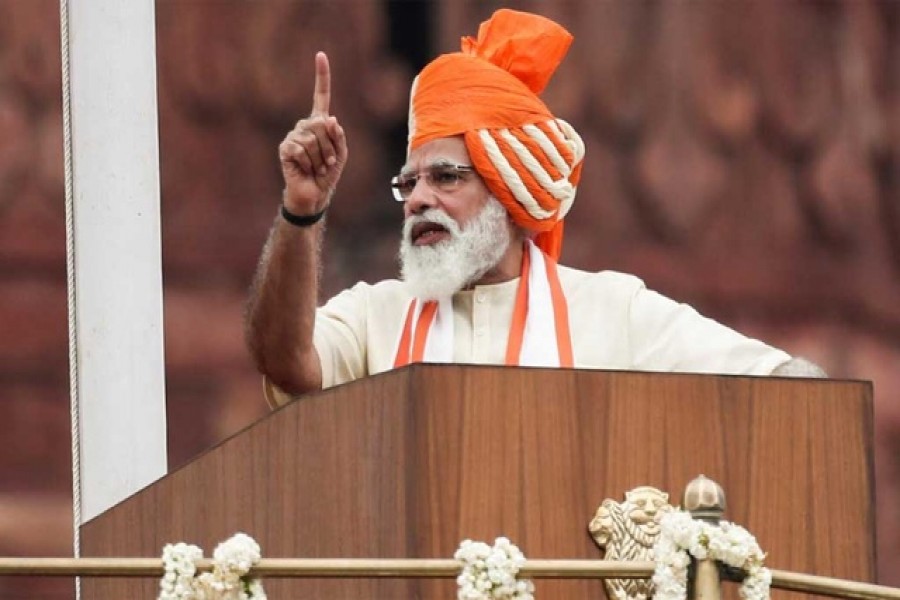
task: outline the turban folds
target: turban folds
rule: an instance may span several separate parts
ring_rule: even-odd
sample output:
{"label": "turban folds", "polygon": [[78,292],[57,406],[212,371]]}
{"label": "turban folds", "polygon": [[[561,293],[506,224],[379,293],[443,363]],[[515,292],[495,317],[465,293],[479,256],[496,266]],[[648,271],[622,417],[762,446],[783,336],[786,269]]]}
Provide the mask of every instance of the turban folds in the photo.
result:
{"label": "turban folds", "polygon": [[462,135],[474,166],[493,195],[500,200],[518,225],[536,234],[535,244],[554,259],[558,259],[561,250],[563,219],[573,203],[584,157],[584,144],[571,126],[561,119],[555,118],[538,96],[564,57],[572,41],[572,36],[558,24],[538,15],[501,9],[480,26],[477,38],[463,37],[461,52],[442,55],[425,67],[412,85],[409,119],[409,151],[437,138]]}

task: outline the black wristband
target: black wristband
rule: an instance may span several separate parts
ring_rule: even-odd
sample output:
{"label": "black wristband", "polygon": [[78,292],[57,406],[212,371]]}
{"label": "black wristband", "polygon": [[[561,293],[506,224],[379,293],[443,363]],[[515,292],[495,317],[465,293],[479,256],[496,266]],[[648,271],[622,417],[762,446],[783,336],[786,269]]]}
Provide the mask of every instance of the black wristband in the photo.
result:
{"label": "black wristband", "polygon": [[327,207],[322,209],[320,212],[309,215],[298,216],[289,212],[283,204],[281,207],[281,215],[284,220],[293,225],[299,227],[308,227],[313,225],[321,220],[327,211]]}

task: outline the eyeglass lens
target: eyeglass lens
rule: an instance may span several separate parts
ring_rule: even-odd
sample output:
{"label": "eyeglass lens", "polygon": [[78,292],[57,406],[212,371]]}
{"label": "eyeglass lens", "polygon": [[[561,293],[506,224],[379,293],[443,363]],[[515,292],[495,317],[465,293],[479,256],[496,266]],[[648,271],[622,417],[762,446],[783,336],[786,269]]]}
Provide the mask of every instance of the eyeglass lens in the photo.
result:
{"label": "eyeglass lens", "polygon": [[430,166],[417,173],[404,173],[393,178],[392,187],[395,199],[406,200],[412,193],[415,188],[420,177],[424,177],[428,185],[434,189],[443,192],[449,192],[456,188],[463,179],[464,174],[473,170],[471,166],[461,165],[439,165]]}

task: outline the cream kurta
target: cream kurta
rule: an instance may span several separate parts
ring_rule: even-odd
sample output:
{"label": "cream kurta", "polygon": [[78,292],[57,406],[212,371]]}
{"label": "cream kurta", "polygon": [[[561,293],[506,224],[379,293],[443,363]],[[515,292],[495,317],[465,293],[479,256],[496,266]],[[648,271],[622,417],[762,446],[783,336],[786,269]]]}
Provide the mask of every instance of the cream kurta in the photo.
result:
{"label": "cream kurta", "polygon": [[[646,288],[641,280],[633,276],[615,272],[588,273],[559,265],[559,275],[568,305],[575,368],[760,375],[768,375],[774,368],[791,359],[789,355],[702,316],[688,305],[678,303]],[[314,342],[322,363],[323,387],[328,387],[391,369],[399,336],[411,297],[403,283],[395,279],[372,284],[360,283],[334,297],[316,313]],[[453,295],[455,363],[504,364],[507,339],[518,283],[517,279],[500,284],[481,286]],[[273,386],[266,386],[270,403],[279,404],[288,399]]]}

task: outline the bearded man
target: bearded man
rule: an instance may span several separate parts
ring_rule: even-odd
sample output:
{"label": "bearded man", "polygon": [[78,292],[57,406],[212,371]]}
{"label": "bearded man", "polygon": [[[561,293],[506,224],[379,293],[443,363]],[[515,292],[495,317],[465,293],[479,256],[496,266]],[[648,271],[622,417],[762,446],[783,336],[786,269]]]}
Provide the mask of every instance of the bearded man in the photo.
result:
{"label": "bearded man", "polygon": [[329,113],[330,73],[326,55],[317,53],[313,109],[309,118],[300,120],[278,148],[285,187],[282,207],[265,246],[250,297],[246,323],[249,348],[265,380],[269,403],[280,404],[293,396],[416,362],[439,362],[745,374],[824,375],[816,366],[742,335],[648,289],[634,276],[611,272],[588,273],[559,265],[564,219],[573,204],[584,157],[584,144],[571,125],[555,117],[538,97],[567,51],[573,37],[558,24],[537,15],[501,9],[480,27],[477,39],[464,38],[461,52],[443,55],[424,68],[412,85],[407,162],[392,182],[394,197],[403,203],[405,218],[401,241],[401,279],[370,284],[360,283],[316,308],[323,217],[348,158],[346,137],[336,118]]}

